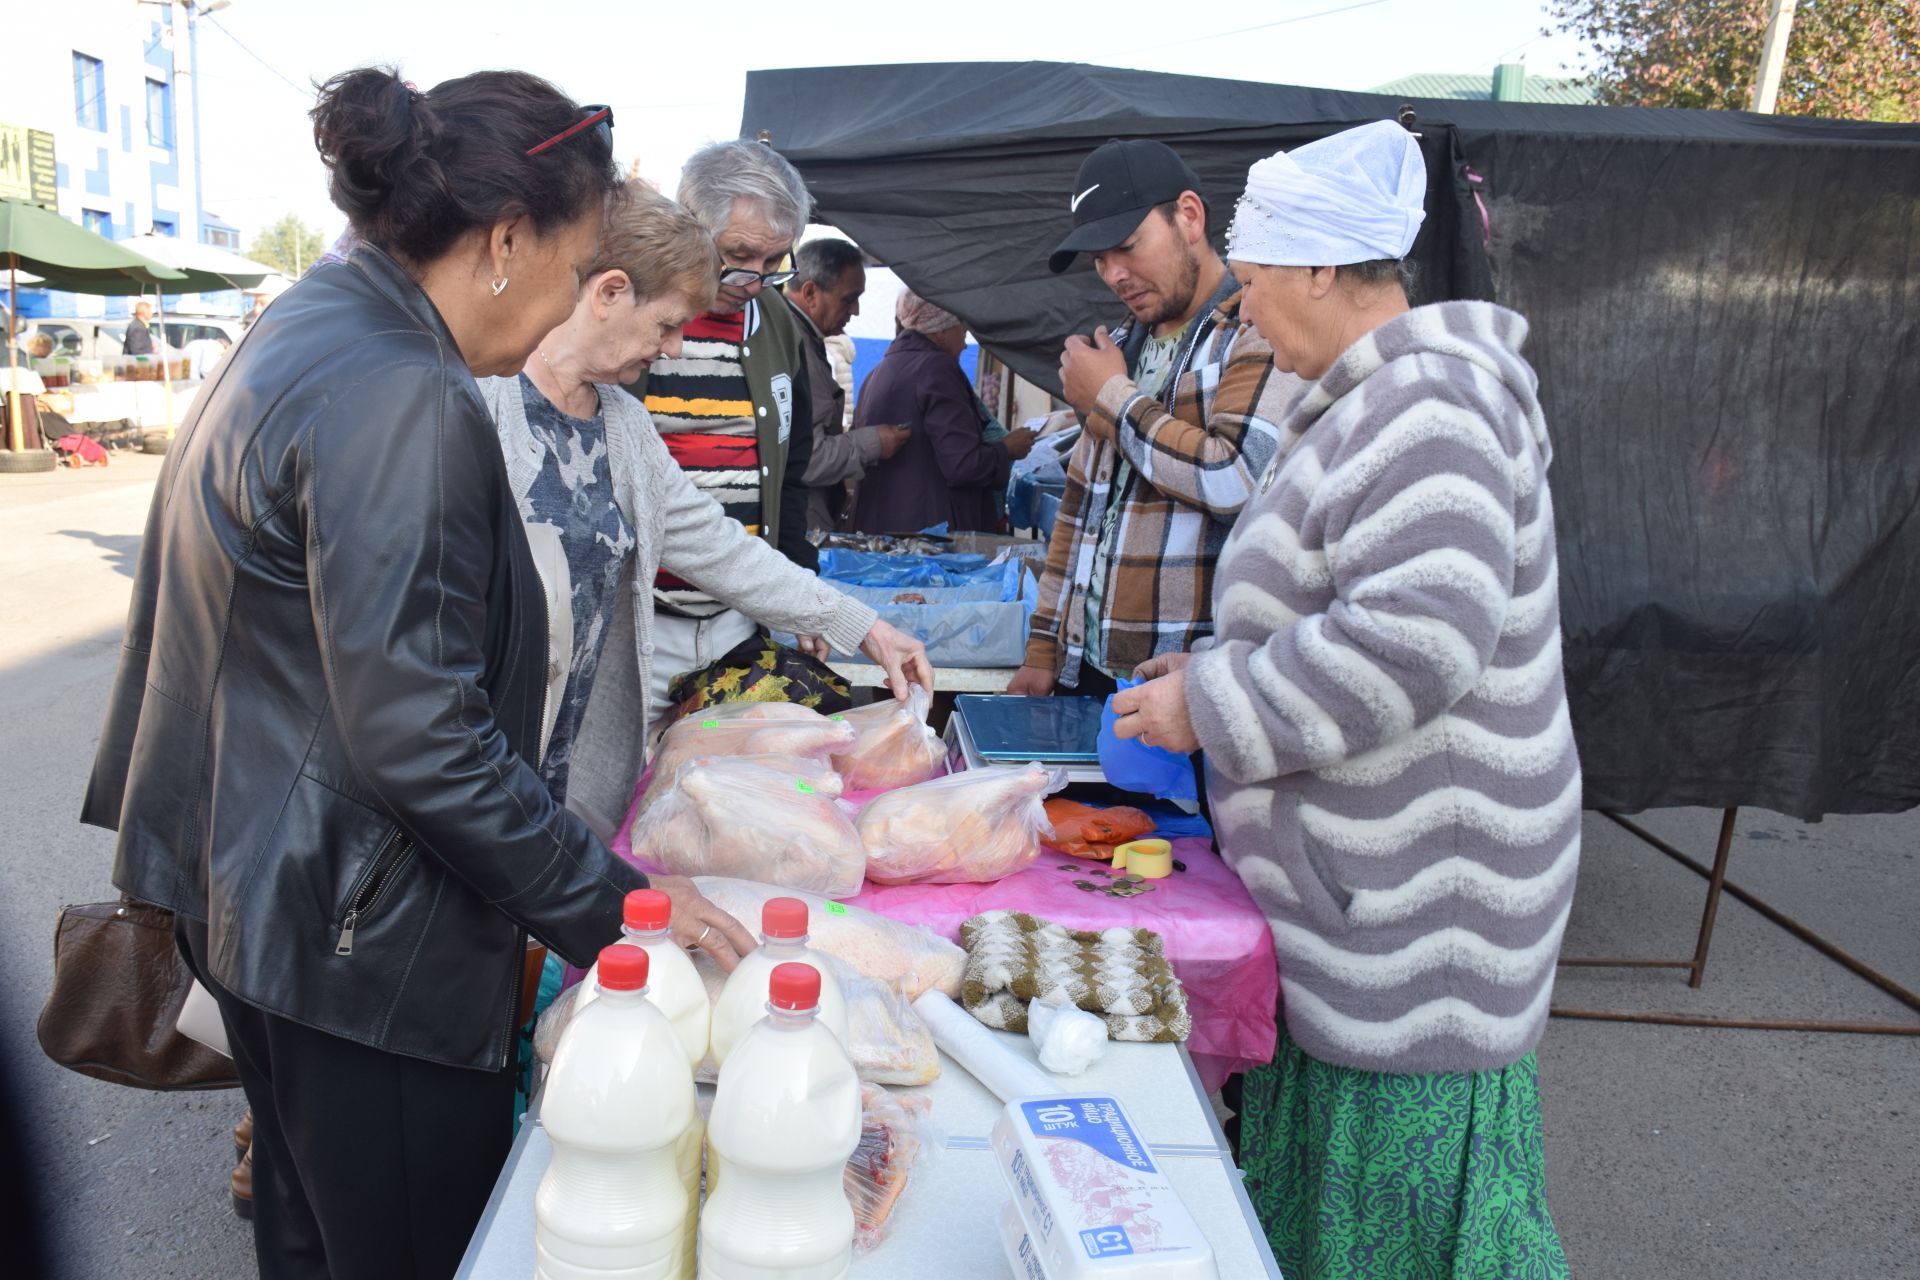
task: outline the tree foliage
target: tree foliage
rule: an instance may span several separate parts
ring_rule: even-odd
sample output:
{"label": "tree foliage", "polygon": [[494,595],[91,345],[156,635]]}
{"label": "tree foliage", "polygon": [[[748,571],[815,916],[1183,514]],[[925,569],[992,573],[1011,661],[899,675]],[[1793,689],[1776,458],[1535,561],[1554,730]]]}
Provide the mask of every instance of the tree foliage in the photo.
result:
{"label": "tree foliage", "polygon": [[260,232],[247,252],[247,256],[258,262],[271,266],[290,279],[297,279],[321,256],[326,247],[319,232],[309,227],[296,215],[290,213]]}
{"label": "tree foliage", "polygon": [[[1771,6],[1768,0],[1550,0],[1546,9],[1557,30],[1575,34],[1589,47],[1580,70],[1606,104],[1746,110],[1758,72]],[[1776,106],[1778,113],[1889,121],[1920,121],[1920,0],[1799,0],[1789,41]]]}

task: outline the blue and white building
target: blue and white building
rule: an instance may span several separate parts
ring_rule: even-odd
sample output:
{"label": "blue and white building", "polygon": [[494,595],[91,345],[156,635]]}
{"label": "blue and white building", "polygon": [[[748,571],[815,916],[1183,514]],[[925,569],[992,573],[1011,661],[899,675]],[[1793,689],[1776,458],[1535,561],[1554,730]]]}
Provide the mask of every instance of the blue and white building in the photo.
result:
{"label": "blue and white building", "polygon": [[[240,231],[203,206],[197,119],[195,18],[220,4],[174,0],[64,0],[63,4],[41,6],[8,26],[7,74],[0,77],[0,146],[11,136],[45,160],[45,135],[51,135],[57,212],[113,240],[156,232],[240,252]],[[117,316],[128,314],[132,300],[21,288],[20,315]],[[167,297],[167,309],[240,315],[246,307],[239,293]]]}

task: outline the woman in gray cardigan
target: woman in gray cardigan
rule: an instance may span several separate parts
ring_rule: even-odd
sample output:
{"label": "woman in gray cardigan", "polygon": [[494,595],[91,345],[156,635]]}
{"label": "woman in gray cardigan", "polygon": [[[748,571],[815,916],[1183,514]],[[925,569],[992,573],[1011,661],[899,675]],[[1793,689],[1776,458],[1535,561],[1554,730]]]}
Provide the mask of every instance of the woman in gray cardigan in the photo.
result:
{"label": "woman in gray cardigan", "polygon": [[1279,956],[1284,1022],[1274,1061],[1244,1079],[1242,1166],[1282,1270],[1297,1277],[1559,1277],[1569,1268],[1547,1208],[1535,1048],[1544,1025],[1580,847],[1580,774],[1562,681],[1553,520],[1545,474],[1550,451],[1520,316],[1477,301],[1409,308],[1399,270],[1421,221],[1426,176],[1416,142],[1398,125],[1383,122],[1348,131],[1256,164],[1236,215],[1228,256],[1245,289],[1243,311],[1274,348],[1274,364],[1313,383],[1282,427],[1287,444],[1228,535],[1214,585],[1216,634],[1206,651],[1144,664],[1149,683],[1117,694],[1118,733],[1177,751],[1204,750],[1220,848],[1268,917]]}
{"label": "woman in gray cardigan", "polygon": [[675,202],[631,182],[608,211],[599,250],[572,316],[544,339],[519,377],[489,379],[479,386],[496,422],[508,473],[546,585],[553,636],[541,771],[555,796],[609,840],[630,805],[652,734],[653,578],[662,566],[758,620],[842,652],[860,649],[885,670],[898,697],[912,681],[932,687],[923,646],[880,620],[872,609],[823,583],[744,530],[675,466],[642,404],[621,389],[663,353],[677,353],[683,324],[712,304],[721,263],[707,230]]}

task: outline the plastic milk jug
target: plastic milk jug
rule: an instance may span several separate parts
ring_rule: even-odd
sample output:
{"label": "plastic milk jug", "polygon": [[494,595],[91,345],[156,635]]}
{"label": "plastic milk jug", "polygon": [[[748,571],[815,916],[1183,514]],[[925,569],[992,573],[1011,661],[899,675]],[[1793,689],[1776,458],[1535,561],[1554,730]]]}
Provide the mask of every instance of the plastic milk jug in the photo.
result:
{"label": "plastic milk jug", "polygon": [[794,962],[810,964],[821,977],[818,1021],[835,1035],[844,1047],[848,1039],[848,1021],[844,995],[831,967],[806,945],[808,936],[808,909],[806,903],[796,898],[780,897],[767,900],[762,911],[762,944],[743,958],[728,978],[714,1006],[711,1034],[711,1052],[716,1066],[723,1067],[732,1049],[754,1025],[766,1016],[770,976],[776,965]]}
{"label": "plastic milk jug", "polygon": [[536,1280],[678,1280],[686,1274],[687,1236],[695,1227],[694,1204],[676,1165],[676,1149],[695,1118],[694,1087],[684,1052],[667,1017],[646,998],[651,957],[643,948],[617,943],[604,949],[597,964],[598,999],[574,1015],[561,1037],[547,1081],[540,1119],[553,1145],[553,1156],[535,1194]]}
{"label": "plastic milk jug", "polygon": [[772,969],[766,1015],[737,1043],[720,1073],[708,1130],[714,1172],[699,1227],[699,1280],[840,1280],[850,1268],[855,1219],[844,1188],[844,1166],[859,1142],[862,1122],[859,1082],[842,1043],[816,1017],[823,975],[810,965],[788,962]]}
{"label": "plastic milk jug", "polygon": [[[670,940],[671,900],[660,890],[644,889],[629,892],[624,900],[623,944],[641,947],[652,957],[647,999],[663,1012],[671,1022],[687,1056],[690,1069],[696,1068],[707,1053],[711,1011],[704,983],[686,952]],[[596,995],[596,967],[586,974],[575,1012],[576,1016]]]}

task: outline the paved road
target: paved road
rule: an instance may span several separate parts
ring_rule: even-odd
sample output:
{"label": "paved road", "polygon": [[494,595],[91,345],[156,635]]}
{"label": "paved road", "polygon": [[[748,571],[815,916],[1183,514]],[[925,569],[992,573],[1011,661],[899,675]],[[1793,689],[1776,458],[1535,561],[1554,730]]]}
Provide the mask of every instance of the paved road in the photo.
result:
{"label": "paved road", "polygon": [[[52,915],[61,903],[107,899],[111,838],[74,822],[97,734],[156,460],[122,455],[106,470],[0,480],[0,755],[9,789],[1,823],[8,892],[0,895],[0,950],[8,980],[0,1062],[27,1090],[55,1243],[74,1276],[202,1279],[253,1276],[248,1230],[227,1212],[228,1129],[241,1107],[236,1094],[154,1095],[96,1083],[51,1066],[34,1045],[31,1022],[49,982]],[[1551,1205],[1581,1279],[1884,1277],[1920,1273],[1920,1039],[1664,1028],[1555,1020],[1542,1047]],[[1733,876],[1913,988],[1920,985],[1920,816],[1837,818],[1811,827],[1758,811],[1742,816]],[[1744,907],[1724,906],[1705,989],[1694,993],[1670,972],[1563,970],[1557,1000],[1568,1005],[1787,1017],[1920,1018],[1801,946]],[[1567,954],[1690,954],[1702,891],[1699,879],[1592,815]],[[1718,814],[1668,810],[1646,823],[1704,858],[1711,852]]]}

